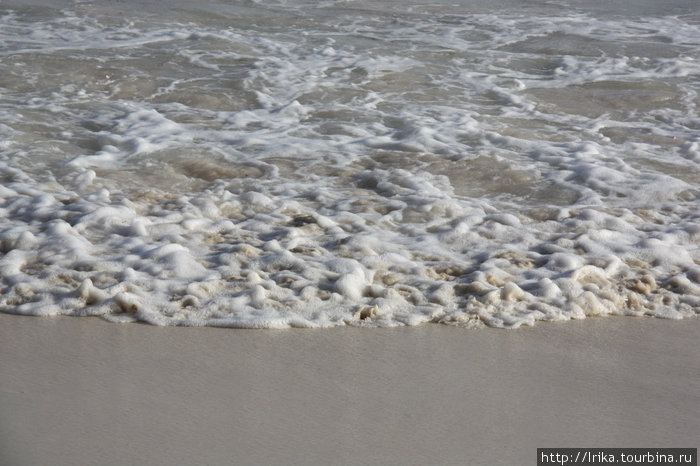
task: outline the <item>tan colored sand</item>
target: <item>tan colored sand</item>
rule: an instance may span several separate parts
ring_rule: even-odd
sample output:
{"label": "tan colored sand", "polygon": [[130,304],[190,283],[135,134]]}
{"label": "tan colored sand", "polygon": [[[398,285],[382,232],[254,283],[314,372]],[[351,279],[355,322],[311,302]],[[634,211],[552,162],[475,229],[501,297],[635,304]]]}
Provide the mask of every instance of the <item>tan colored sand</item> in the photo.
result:
{"label": "tan colored sand", "polygon": [[0,465],[15,465],[374,464],[433,464],[508,465],[535,464],[536,447],[577,446],[698,447],[700,428],[700,320],[672,321],[631,318],[608,318],[553,324],[512,331],[490,329],[470,330],[434,325],[403,329],[352,329],[265,331],[200,328],[169,328],[112,324],[94,318],[35,318],[0,314]]}

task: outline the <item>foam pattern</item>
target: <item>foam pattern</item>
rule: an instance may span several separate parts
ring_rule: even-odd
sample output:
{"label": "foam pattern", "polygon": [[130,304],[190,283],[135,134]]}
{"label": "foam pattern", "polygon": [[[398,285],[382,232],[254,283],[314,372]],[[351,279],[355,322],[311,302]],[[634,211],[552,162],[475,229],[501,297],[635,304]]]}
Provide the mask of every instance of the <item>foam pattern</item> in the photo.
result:
{"label": "foam pattern", "polygon": [[608,315],[652,316],[679,319],[700,314],[700,16],[696,13],[623,17],[548,5],[531,6],[527,13],[411,3],[408,9],[390,2],[245,3],[245,7],[175,8],[164,14],[120,15],[98,3],[62,7],[0,7],[0,311],[18,314],[96,316],[119,322],[142,321],[157,325],[214,326],[256,328],[419,325],[424,323],[515,328],[533,323]]}

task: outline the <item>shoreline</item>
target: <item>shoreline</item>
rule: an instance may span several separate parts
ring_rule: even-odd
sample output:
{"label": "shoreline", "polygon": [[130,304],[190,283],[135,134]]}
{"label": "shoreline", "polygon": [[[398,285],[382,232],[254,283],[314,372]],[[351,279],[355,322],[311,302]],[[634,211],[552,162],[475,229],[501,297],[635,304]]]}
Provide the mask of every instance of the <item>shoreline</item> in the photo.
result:
{"label": "shoreline", "polygon": [[696,447],[700,423],[700,318],[677,321],[629,317],[608,317],[539,325],[516,330],[459,328],[429,324],[420,327],[258,330],[199,327],[158,327],[140,324],[113,324],[96,318],[0,316],[0,465],[145,464],[534,464],[537,447]]}

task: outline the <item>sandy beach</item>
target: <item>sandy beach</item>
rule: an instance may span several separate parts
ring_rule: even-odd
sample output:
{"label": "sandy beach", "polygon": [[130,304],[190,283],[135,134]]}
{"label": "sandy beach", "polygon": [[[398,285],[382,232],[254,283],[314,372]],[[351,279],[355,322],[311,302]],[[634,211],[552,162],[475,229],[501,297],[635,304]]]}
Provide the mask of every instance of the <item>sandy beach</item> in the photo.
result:
{"label": "sandy beach", "polygon": [[700,320],[671,321],[646,318],[605,318],[537,326],[513,331],[489,329],[471,330],[435,325],[413,328],[262,331],[207,328],[183,328],[112,324],[93,318],[37,318],[0,314],[0,464],[4,465],[345,464],[535,464],[536,447],[697,447],[700,428]]}
{"label": "sandy beach", "polygon": [[245,1],[215,0],[1,0],[0,5],[0,466],[399,465],[535,465],[538,448],[698,448],[700,439],[700,0],[461,0]]}

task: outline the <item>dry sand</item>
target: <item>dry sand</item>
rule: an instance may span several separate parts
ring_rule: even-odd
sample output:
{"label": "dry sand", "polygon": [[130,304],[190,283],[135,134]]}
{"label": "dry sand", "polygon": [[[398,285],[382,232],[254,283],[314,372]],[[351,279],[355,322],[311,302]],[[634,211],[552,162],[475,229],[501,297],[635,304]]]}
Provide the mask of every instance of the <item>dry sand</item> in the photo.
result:
{"label": "dry sand", "polygon": [[699,447],[700,434],[700,319],[675,321],[635,318],[605,318],[537,326],[513,331],[491,329],[469,330],[429,324],[418,328],[260,331],[205,328],[163,328],[132,324],[112,324],[93,318],[35,318],[0,314],[0,465],[41,465],[405,464],[535,465],[537,447]]}

